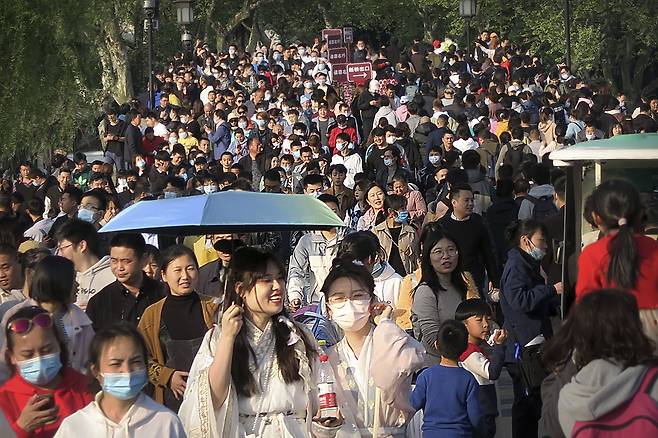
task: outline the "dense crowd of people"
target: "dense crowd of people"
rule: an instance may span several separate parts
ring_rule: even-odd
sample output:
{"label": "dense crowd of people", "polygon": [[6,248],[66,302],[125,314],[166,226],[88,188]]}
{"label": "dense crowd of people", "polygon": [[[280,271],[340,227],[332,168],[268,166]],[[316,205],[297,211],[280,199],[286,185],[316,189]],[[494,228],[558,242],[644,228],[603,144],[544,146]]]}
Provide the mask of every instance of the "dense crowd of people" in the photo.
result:
{"label": "dense crowd of people", "polygon": [[[460,50],[452,40],[375,48],[359,39],[351,56],[355,62],[372,62],[373,78],[349,91],[333,80],[326,44],[272,44],[247,53],[232,45],[219,53],[199,40],[191,54],[180,54],[156,77],[153,103],[146,92],[126,105],[109,104],[98,128],[104,159],[89,163],[84,153],[57,151],[47,170],[24,162],[3,177],[0,195],[0,346],[0,436],[67,437],[88,433],[106,437],[162,436],[171,437],[404,437],[419,423],[424,437],[495,437],[499,409],[495,383],[505,369],[513,382],[512,431],[513,438],[577,436],[584,429],[610,426],[623,413],[655,415],[657,411],[639,400],[644,393],[657,402],[656,363],[658,332],[658,242],[644,233],[655,209],[631,182],[604,180],[588,199],[585,218],[597,236],[582,251],[576,267],[564,267],[576,280],[576,302],[561,323],[566,176],[550,159],[550,152],[581,143],[632,133],[658,131],[658,98],[647,96],[633,108],[623,93],[612,96],[608,85],[580,80],[564,65],[550,65],[493,32],[482,32],[471,50]],[[313,195],[344,221],[344,227],[321,231],[240,233],[193,236],[98,232],[120,212],[132,204],[188,196],[204,196],[227,190]],[[320,358],[332,366],[338,417],[321,417],[317,379]],[[650,426],[631,421],[618,427],[632,436],[644,436]]]}

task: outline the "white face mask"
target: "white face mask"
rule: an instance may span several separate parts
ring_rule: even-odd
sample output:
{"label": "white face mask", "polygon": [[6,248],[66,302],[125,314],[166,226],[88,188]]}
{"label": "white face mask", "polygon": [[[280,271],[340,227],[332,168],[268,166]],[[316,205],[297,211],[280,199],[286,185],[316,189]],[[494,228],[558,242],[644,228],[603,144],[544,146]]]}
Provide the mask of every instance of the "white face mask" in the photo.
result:
{"label": "white face mask", "polygon": [[328,306],[331,311],[331,318],[343,331],[350,332],[359,331],[368,323],[370,315],[369,307],[370,305],[370,300],[359,300],[357,301],[347,300],[346,303],[339,305],[335,305],[329,304]]}
{"label": "white face mask", "polygon": [[187,139],[187,134],[188,136],[187,132],[181,132],[183,133],[179,133],[179,138],[185,139],[186,137]]}
{"label": "white face mask", "polygon": [[336,148],[338,151],[342,151],[345,147],[345,143],[341,143],[343,142],[339,143],[336,143]]}
{"label": "white face mask", "polygon": [[596,139],[596,135],[592,134],[587,134],[586,136],[587,140],[594,140]]}
{"label": "white face mask", "polygon": [[169,137],[169,143],[172,145],[176,144],[178,140],[176,137]]}
{"label": "white face mask", "polygon": [[441,53],[441,49],[439,48],[435,48],[433,52],[438,55],[439,54]]}
{"label": "white face mask", "polygon": [[396,141],[396,137],[392,136],[387,136],[386,139],[386,143],[390,145],[394,144]]}

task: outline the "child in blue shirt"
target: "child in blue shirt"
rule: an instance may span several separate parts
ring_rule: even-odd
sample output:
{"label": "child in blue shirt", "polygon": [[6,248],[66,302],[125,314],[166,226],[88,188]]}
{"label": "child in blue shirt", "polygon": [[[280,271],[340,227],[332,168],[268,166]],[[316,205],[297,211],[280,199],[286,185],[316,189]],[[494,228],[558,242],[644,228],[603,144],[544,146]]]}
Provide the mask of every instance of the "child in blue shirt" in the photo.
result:
{"label": "child in blue shirt", "polygon": [[485,301],[480,299],[468,299],[459,304],[455,313],[455,319],[464,323],[468,333],[468,348],[460,355],[460,366],[472,373],[480,386],[479,398],[483,416],[484,438],[495,438],[496,430],[496,418],[498,414],[498,401],[495,386],[495,382],[499,377],[504,364],[506,333],[504,329],[496,330],[492,338],[492,348],[487,351],[481,347],[488,341],[492,315],[491,309]]}
{"label": "child in blue shirt", "polygon": [[458,365],[460,355],[466,350],[468,343],[468,333],[463,323],[455,320],[448,320],[442,324],[437,335],[435,345],[441,356],[440,364],[424,370],[418,377],[416,386],[411,395],[411,404],[417,410],[422,409],[424,417],[422,429],[424,438],[466,438],[482,432],[482,413],[478,398],[479,386],[472,374]]}

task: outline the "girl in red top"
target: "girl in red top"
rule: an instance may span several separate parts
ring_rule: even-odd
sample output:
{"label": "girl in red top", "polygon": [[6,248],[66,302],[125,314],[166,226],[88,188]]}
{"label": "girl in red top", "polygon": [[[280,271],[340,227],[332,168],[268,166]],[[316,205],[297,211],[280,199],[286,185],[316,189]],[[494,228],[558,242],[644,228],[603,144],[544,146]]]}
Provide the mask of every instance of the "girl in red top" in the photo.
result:
{"label": "girl in red top", "polygon": [[44,438],[54,436],[63,419],[86,406],[94,399],[87,389],[88,381],[86,377],[71,368],[61,365],[67,363],[66,353],[53,325],[53,320],[47,311],[39,307],[33,306],[22,308],[9,318],[5,330],[7,342],[7,362],[13,369],[12,376],[0,389],[0,407],[18,438]]}
{"label": "girl in red top", "polygon": [[639,192],[633,184],[622,180],[608,180],[599,185],[592,194],[592,219],[604,235],[600,240],[588,246],[583,250],[579,259],[579,268],[576,289],[577,300],[587,293],[599,288],[621,288],[632,292],[636,297],[645,332],[653,341],[658,341],[658,242],[648,237],[634,232],[641,228],[641,223],[643,210]]}

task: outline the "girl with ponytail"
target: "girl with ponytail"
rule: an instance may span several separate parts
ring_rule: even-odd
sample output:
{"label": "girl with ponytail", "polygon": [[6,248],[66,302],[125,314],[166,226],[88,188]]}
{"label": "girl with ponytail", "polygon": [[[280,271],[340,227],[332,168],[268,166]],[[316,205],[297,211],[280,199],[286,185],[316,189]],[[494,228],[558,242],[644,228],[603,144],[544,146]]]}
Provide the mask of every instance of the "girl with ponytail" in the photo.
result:
{"label": "girl with ponytail", "polygon": [[600,288],[619,288],[632,292],[636,297],[645,332],[649,338],[658,341],[658,242],[637,232],[641,226],[643,210],[639,192],[634,185],[626,181],[613,179],[604,182],[595,189],[592,195],[592,218],[603,235],[601,239],[585,248],[580,255],[578,278],[576,288],[576,296],[578,301],[586,294]]}

